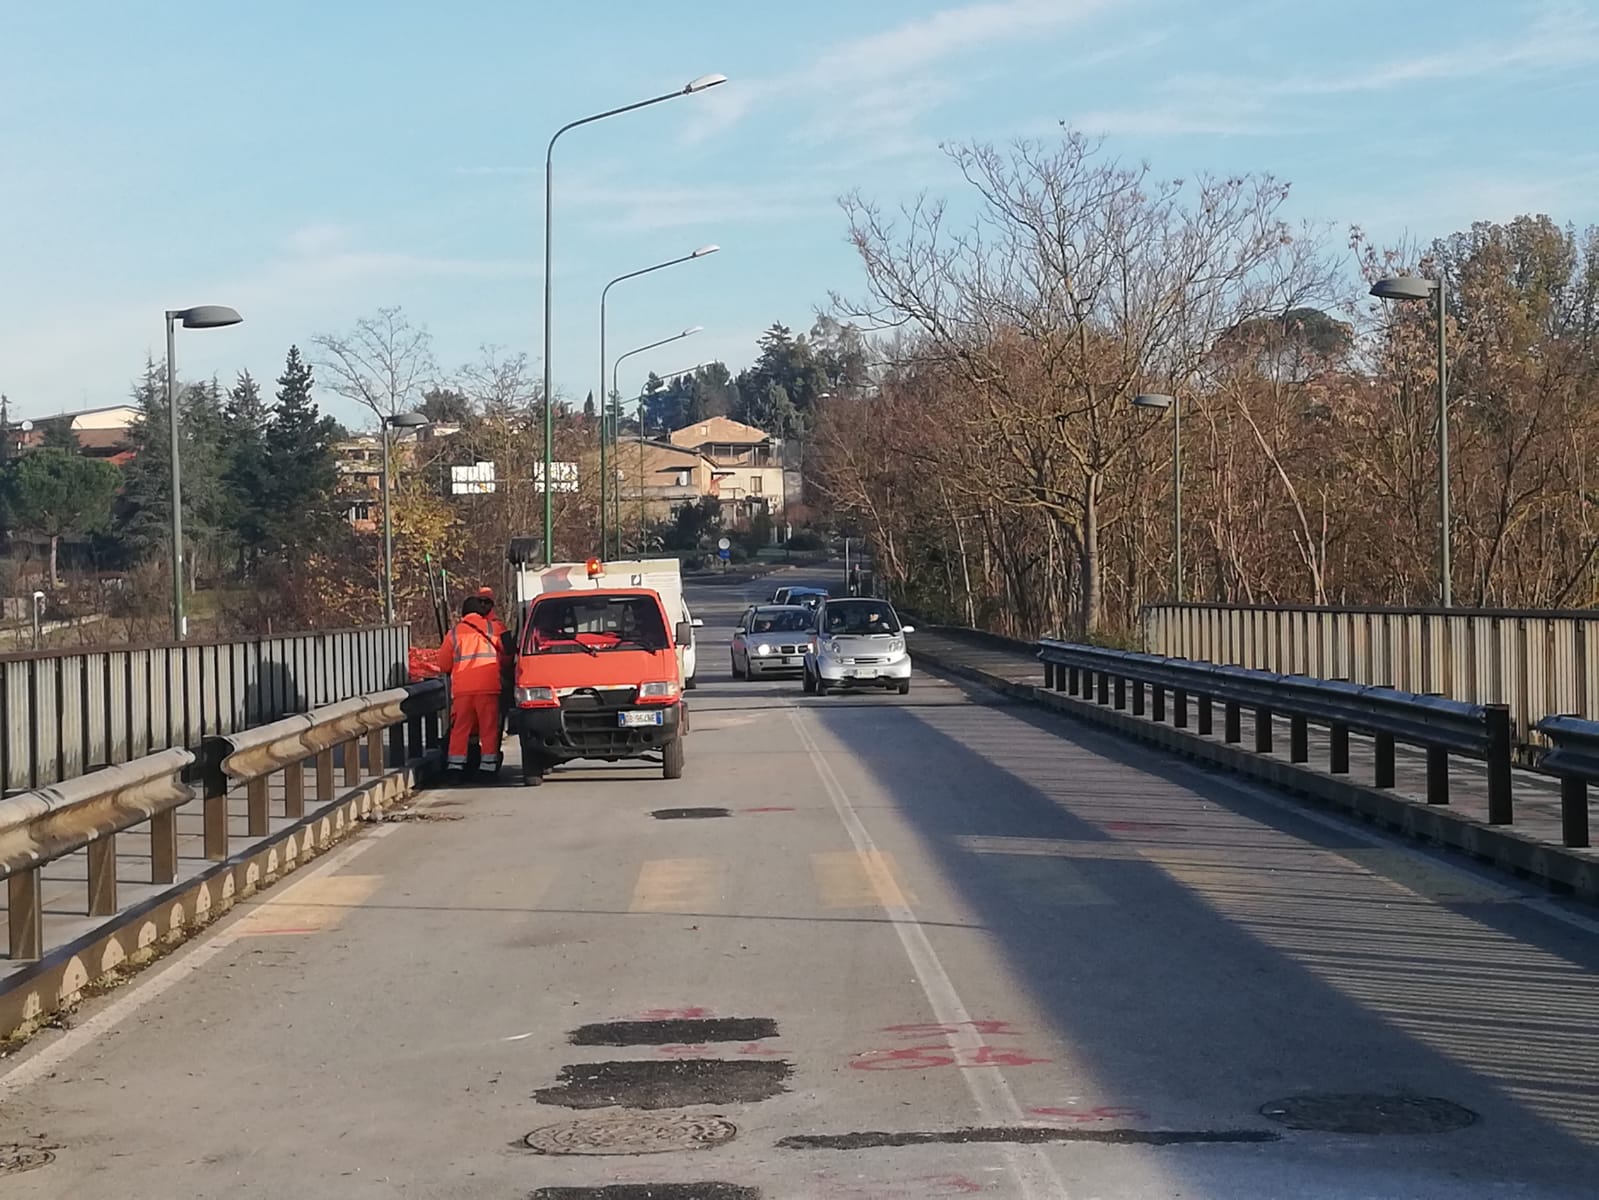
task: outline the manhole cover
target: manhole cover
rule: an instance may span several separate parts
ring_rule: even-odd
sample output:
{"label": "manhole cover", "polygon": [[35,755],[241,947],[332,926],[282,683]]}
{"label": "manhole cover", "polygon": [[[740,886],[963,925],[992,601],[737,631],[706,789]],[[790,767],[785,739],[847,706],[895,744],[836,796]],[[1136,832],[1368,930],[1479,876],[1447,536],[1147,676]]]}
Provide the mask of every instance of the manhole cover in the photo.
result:
{"label": "manhole cover", "polygon": [[729,817],[731,812],[725,808],[709,807],[693,807],[689,808],[673,808],[654,810],[651,815],[657,819],[664,820],[687,819],[699,819]]}
{"label": "manhole cover", "polygon": [[43,1147],[17,1144],[0,1144],[0,1174],[22,1172],[48,1165],[54,1161],[54,1155],[52,1151]]}
{"label": "manhole cover", "polygon": [[1265,1117],[1295,1130],[1366,1135],[1441,1133],[1461,1129],[1474,1123],[1477,1118],[1472,1111],[1446,1100],[1422,1096],[1357,1094],[1306,1094],[1268,1103],[1259,1110]]}
{"label": "manhole cover", "polygon": [[548,1155],[643,1155],[708,1148],[728,1142],[736,1136],[737,1127],[722,1117],[699,1117],[675,1114],[619,1113],[543,1127],[526,1135],[525,1142],[529,1149]]}

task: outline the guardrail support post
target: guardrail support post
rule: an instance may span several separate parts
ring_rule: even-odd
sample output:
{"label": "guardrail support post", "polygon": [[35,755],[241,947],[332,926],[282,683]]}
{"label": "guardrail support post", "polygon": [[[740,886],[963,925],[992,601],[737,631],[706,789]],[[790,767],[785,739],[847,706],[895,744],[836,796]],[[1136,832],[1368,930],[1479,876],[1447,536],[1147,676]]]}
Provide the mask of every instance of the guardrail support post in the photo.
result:
{"label": "guardrail support post", "polygon": [[1066,692],[1068,688],[1068,671],[1065,665],[1058,663],[1055,667],[1053,690],[1057,692]]}
{"label": "guardrail support post", "polygon": [[316,757],[316,782],[318,802],[332,801],[334,794],[334,766],[332,749],[328,748],[319,752]]}
{"label": "guardrail support post", "polygon": [[1448,753],[1445,748],[1428,746],[1426,750],[1427,778],[1426,791],[1428,805],[1447,805],[1449,801]]}
{"label": "guardrail support post", "polygon": [[1164,688],[1157,684],[1151,684],[1151,694],[1152,708],[1151,719],[1156,723],[1164,723],[1166,716],[1166,697]]}
{"label": "guardrail support post", "polygon": [[1257,708],[1255,712],[1254,724],[1255,738],[1255,750],[1259,753],[1270,753],[1273,748],[1273,716],[1271,710],[1267,708]]}
{"label": "guardrail support post", "polygon": [[298,819],[304,815],[305,781],[304,776],[304,760],[296,760],[284,767],[285,803],[285,817]]}
{"label": "guardrail support post", "polygon": [[426,714],[425,727],[425,738],[427,749],[432,750],[438,749],[441,744],[441,711],[434,711]]}
{"label": "guardrail support post", "polygon": [[1224,742],[1234,744],[1241,742],[1241,717],[1239,704],[1230,700],[1224,702]]}
{"label": "guardrail support post", "polygon": [[1562,834],[1564,845],[1570,848],[1584,848],[1590,846],[1587,792],[1587,784],[1583,779],[1567,776],[1561,778],[1561,814]]}
{"label": "guardrail support post", "polygon": [[1507,825],[1513,823],[1512,776],[1511,768],[1512,752],[1511,723],[1508,705],[1486,705],[1488,740],[1487,770],[1488,774],[1488,820],[1491,825]]}
{"label": "guardrail support post", "polygon": [[1117,676],[1114,681],[1114,707],[1118,710],[1125,710],[1127,705],[1126,688],[1126,679],[1121,676]]}
{"label": "guardrail support post", "polygon": [[88,874],[88,916],[110,916],[118,912],[117,893],[116,833],[111,833],[98,838],[87,846]]}
{"label": "guardrail support post", "polygon": [[1395,755],[1393,734],[1377,733],[1374,737],[1375,764],[1374,781],[1375,786],[1383,788],[1393,788],[1395,781]]}
{"label": "guardrail support post", "polygon": [[213,861],[224,861],[229,855],[229,809],[226,785],[224,780],[214,794],[207,793],[203,799],[203,834],[206,859]]}
{"label": "guardrail support post", "polygon": [[340,748],[343,767],[343,782],[345,787],[356,787],[361,781],[359,739],[352,738]]}
{"label": "guardrail support post", "polygon": [[406,760],[405,724],[403,721],[389,727],[387,731],[387,740],[388,744],[386,766],[392,768],[404,767]]}
{"label": "guardrail support post", "polygon": [[1302,763],[1308,761],[1308,733],[1306,719],[1302,716],[1295,715],[1290,717],[1290,761],[1296,763]]}
{"label": "guardrail support post", "polygon": [[1109,675],[1102,670],[1098,673],[1097,686],[1097,703],[1101,705],[1109,704]]}
{"label": "guardrail support post", "polygon": [[1068,693],[1073,696],[1079,695],[1081,686],[1081,673],[1078,667],[1072,666],[1067,669],[1068,689]]}
{"label": "guardrail support post", "polygon": [[249,836],[253,838],[266,837],[270,831],[269,798],[269,775],[248,781],[247,786],[247,826]]}
{"label": "guardrail support post", "polygon": [[8,908],[9,956],[13,961],[34,960],[42,958],[43,936],[43,917],[40,872],[37,867],[20,871],[8,877]]}
{"label": "guardrail support post", "polygon": [[153,815],[150,822],[151,854],[151,883],[156,884],[169,884],[175,882],[177,873],[178,848],[175,810],[169,809]]}
{"label": "guardrail support post", "polygon": [[1330,729],[1330,755],[1329,770],[1332,775],[1346,775],[1349,770],[1349,730],[1346,724],[1333,724]]}
{"label": "guardrail support post", "polygon": [[1142,680],[1133,679],[1132,684],[1132,713],[1136,716],[1144,716],[1146,711],[1145,696],[1145,685]]}
{"label": "guardrail support post", "polygon": [[1201,735],[1212,735],[1213,729],[1212,698],[1208,695],[1200,695],[1197,699],[1197,732]]}
{"label": "guardrail support post", "polygon": [[368,731],[366,739],[367,749],[366,771],[369,776],[379,776],[383,774],[385,769],[384,758],[384,731],[380,729],[373,729]]}
{"label": "guardrail support post", "polygon": [[425,754],[423,716],[417,715],[410,718],[406,724],[406,761],[415,758],[420,758]]}
{"label": "guardrail support post", "polygon": [[1174,690],[1173,697],[1174,723],[1175,728],[1186,728],[1188,724],[1188,696],[1185,690]]}

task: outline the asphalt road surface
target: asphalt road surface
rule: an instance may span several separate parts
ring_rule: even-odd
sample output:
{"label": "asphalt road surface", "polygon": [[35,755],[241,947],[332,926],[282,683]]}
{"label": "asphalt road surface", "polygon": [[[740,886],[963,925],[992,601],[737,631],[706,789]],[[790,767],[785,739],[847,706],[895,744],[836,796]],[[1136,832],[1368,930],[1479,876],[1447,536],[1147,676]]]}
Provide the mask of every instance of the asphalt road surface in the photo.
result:
{"label": "asphalt road surface", "polygon": [[1599,1184],[1599,925],[1521,887],[1051,717],[919,674],[909,696],[803,697],[798,682],[732,682],[725,645],[734,615],[771,582],[691,591],[703,629],[687,778],[667,783],[657,769],[576,766],[534,791],[510,782],[433,790],[408,819],[369,829],[0,1065],[0,1142],[52,1148],[52,1164],[0,1177],[4,1198],[425,1197],[645,1200],[916,1200],[956,1196],[1140,1200],[1593,1198]]}

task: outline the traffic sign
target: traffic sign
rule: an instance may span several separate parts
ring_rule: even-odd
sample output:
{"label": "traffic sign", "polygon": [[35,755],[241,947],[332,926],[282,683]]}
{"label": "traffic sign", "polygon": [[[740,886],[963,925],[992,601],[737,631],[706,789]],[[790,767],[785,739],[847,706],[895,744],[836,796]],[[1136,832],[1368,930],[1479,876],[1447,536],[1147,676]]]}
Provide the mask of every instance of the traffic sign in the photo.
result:
{"label": "traffic sign", "polygon": [[722,551],[729,551],[731,547],[730,539],[723,537],[718,542],[718,548]]}

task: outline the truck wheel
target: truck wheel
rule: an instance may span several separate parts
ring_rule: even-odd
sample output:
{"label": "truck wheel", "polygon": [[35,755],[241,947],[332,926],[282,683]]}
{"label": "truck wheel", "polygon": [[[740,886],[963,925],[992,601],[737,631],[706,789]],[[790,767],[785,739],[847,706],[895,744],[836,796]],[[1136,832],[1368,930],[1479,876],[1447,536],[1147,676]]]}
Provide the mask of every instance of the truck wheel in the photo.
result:
{"label": "truck wheel", "polygon": [[696,676],[691,675],[684,681],[684,690],[694,690],[697,686]]}
{"label": "truck wheel", "polygon": [[807,667],[804,673],[802,688],[805,694],[815,694],[817,690],[815,679]]}
{"label": "truck wheel", "polygon": [[666,744],[663,751],[664,778],[670,780],[680,779],[684,775],[685,763],[685,752],[684,739],[679,735]]}

